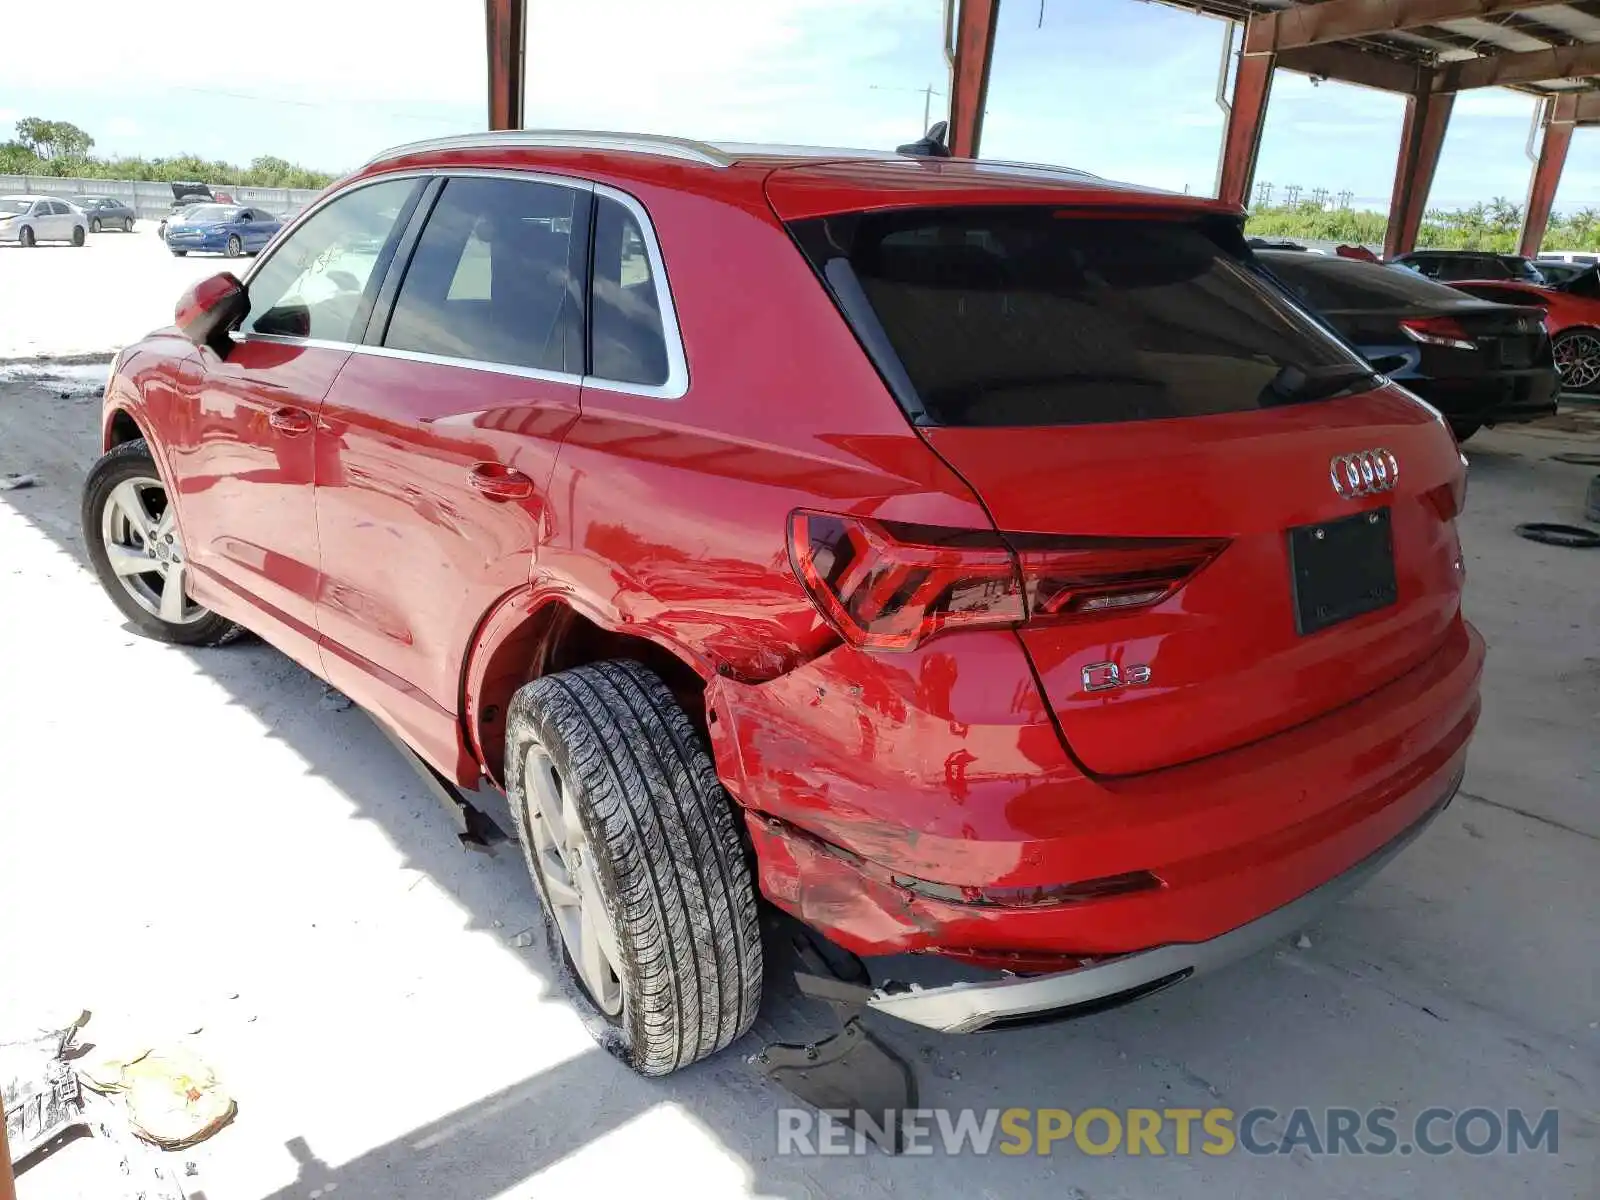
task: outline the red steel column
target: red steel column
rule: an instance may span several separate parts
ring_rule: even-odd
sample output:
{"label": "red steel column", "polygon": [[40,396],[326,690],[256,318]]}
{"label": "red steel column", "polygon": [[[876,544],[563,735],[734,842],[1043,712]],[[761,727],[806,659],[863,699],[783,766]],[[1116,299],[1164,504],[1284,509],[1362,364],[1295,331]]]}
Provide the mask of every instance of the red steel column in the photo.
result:
{"label": "red steel column", "polygon": [[977,157],[980,143],[1000,0],[960,0],[951,72],[951,89],[949,146],[955,157]]}
{"label": "red steel column", "polygon": [[1277,57],[1275,53],[1251,53],[1248,49],[1249,37],[1246,33],[1246,50],[1240,57],[1236,74],[1231,108],[1223,144],[1223,158],[1219,196],[1224,201],[1243,206],[1249,202]]}
{"label": "red steel column", "polygon": [[1557,99],[1553,110],[1545,125],[1539,158],[1533,175],[1518,253],[1530,257],[1535,256],[1539,250],[1548,225],[1555,193],[1559,184],[1575,126],[1575,105],[1572,97],[1563,96]]}
{"label": "red steel column", "polygon": [[1386,258],[1414,249],[1454,103],[1455,93],[1433,93],[1431,71],[1420,71],[1417,90],[1408,98],[1385,237],[1384,253]]}
{"label": "red steel column", "polygon": [[494,130],[518,129],[523,127],[524,97],[524,71],[526,0],[485,0],[486,16],[489,129]]}

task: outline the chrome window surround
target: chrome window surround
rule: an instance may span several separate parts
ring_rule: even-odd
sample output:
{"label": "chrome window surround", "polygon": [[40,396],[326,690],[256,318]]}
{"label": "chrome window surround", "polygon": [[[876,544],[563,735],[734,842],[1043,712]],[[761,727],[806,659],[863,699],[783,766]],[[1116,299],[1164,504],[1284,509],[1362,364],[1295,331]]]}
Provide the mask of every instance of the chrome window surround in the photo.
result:
{"label": "chrome window surround", "polygon": [[363,187],[405,178],[490,177],[549,184],[592,193],[621,203],[635,219],[643,235],[658,302],[668,365],[667,381],[660,385],[645,385],[585,375],[335,340],[235,332],[229,335],[234,342],[256,341],[347,351],[360,354],[443,365],[664,400],[680,400],[689,390],[689,373],[682,337],[661,250],[652,222],[641,203],[626,192],[578,178],[530,171],[440,167],[412,169],[378,174],[318,199],[286,226],[272,247],[255,260],[246,272],[243,281],[247,286],[304,222],[321,209]]}

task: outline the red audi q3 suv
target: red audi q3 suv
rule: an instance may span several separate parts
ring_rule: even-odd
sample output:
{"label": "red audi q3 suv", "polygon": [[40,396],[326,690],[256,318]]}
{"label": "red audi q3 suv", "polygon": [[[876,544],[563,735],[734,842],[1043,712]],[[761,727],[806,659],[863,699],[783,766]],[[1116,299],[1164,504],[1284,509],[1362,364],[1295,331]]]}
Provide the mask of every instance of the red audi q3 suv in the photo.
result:
{"label": "red audi q3 suv", "polygon": [[[1455,793],[1476,718],[1483,643],[1461,615],[1464,461],[1438,413],[1386,380],[1262,275],[1229,206],[1110,183],[1068,170],[945,158],[749,148],[617,135],[517,132],[442,139],[386,152],[310,205],[245,272],[202,282],[179,304],[176,323],[120,353],[105,397],[104,450],[86,485],[83,516],[97,571],[126,618],[155,638],[208,646],[249,628],[351,697],[449,784],[504,787],[562,967],[607,1044],[642,1073],[667,1073],[727,1045],[751,1025],[763,978],[758,898],[867,963],[859,1003],[940,1031],[973,1031],[1143,996],[1288,934],[1395,854]],[[942,966],[944,983],[915,987],[874,974],[886,957]]]}

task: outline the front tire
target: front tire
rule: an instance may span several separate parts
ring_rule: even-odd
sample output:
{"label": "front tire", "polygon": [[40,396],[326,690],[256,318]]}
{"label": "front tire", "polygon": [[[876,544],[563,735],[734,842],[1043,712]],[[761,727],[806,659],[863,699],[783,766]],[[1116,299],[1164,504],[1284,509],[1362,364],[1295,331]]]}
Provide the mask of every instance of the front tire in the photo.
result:
{"label": "front tire", "polygon": [[547,948],[557,967],[573,983],[574,1003],[601,1045],[643,1075],[662,1076],[727,1047],[752,1025],[761,999],[762,957],[755,893],[731,803],[698,732],[661,679],[637,662],[619,660],[587,665],[538,679],[517,691],[507,715],[506,787],[527,865],[543,904]]}
{"label": "front tire", "polygon": [[123,225],[123,231],[126,233],[134,233],[134,218],[124,218]]}
{"label": "front tire", "polygon": [[102,223],[99,217],[91,219],[90,228],[90,232],[97,234],[102,232]]}
{"label": "front tire", "polygon": [[185,257],[187,253],[187,250],[173,249],[170,252],[177,257]]}
{"label": "front tire", "polygon": [[145,441],[125,442],[101,457],[88,474],[83,494],[82,525],[91,563],[103,587],[121,612],[141,632],[157,640],[191,646],[217,646],[240,636],[240,627],[193,602],[187,595],[188,555],[178,535],[174,510]]}
{"label": "front tire", "polygon": [[24,226],[19,235],[19,241],[21,246],[25,248],[33,248],[36,244],[36,238],[32,228]]}
{"label": "front tire", "polygon": [[225,253],[227,258],[237,258],[243,255],[243,244],[240,238],[236,235],[230,235],[227,241]]}

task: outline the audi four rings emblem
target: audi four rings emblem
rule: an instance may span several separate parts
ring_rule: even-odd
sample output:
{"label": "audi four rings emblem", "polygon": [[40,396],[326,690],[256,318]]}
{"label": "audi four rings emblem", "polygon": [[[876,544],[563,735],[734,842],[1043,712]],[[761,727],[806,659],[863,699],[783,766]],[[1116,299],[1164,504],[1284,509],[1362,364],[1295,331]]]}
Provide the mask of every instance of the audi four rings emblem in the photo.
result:
{"label": "audi four rings emblem", "polygon": [[1330,462],[1330,475],[1333,488],[1337,495],[1343,498],[1354,498],[1392,490],[1395,486],[1399,470],[1397,458],[1389,449],[1375,448],[1337,456]]}

